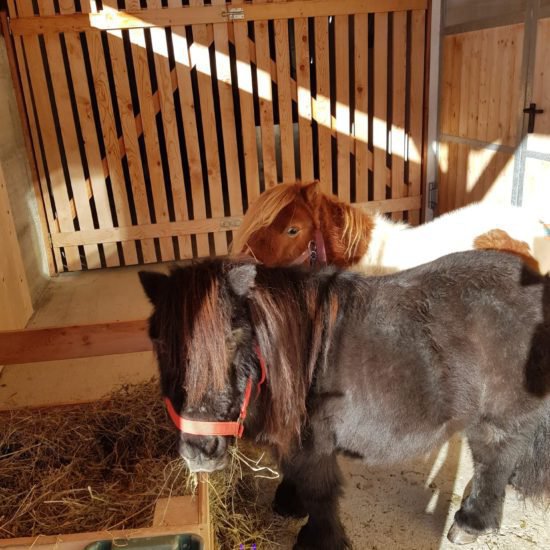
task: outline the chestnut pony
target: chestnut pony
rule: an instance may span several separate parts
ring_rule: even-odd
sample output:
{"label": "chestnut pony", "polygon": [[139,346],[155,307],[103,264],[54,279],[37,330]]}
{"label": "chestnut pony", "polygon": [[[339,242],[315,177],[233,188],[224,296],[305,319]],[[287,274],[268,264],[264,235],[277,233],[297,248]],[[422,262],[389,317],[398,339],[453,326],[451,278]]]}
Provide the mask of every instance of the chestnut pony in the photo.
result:
{"label": "chestnut pony", "polygon": [[[417,227],[412,227],[404,223],[391,221],[383,215],[367,213],[320,191],[319,182],[307,183],[280,184],[264,192],[249,208],[239,229],[235,232],[232,250],[236,254],[249,254],[267,266],[286,265],[315,259],[321,254],[325,255],[326,263],[342,267],[356,267],[367,273],[376,274],[393,272],[416,266],[453,252],[475,249],[499,249],[518,254],[533,268],[538,270],[538,263],[532,254],[534,238],[545,235],[544,225],[522,208],[476,203],[444,215]],[[313,249],[315,256],[311,257],[309,253]]]}
{"label": "chestnut pony", "polygon": [[342,480],[335,456],[347,452],[369,464],[388,465],[431,452],[458,430],[467,436],[473,457],[474,474],[470,493],[455,516],[448,538],[457,543],[473,542],[478,535],[499,530],[506,485],[511,482],[524,496],[550,496],[550,279],[530,270],[516,256],[490,251],[470,251],[450,255],[409,270],[383,276],[369,276],[332,267],[316,270],[293,267],[272,268],[252,263],[211,260],[174,270],[170,275],[140,272],[141,283],[155,308],[148,326],[160,369],[161,387],[171,417],[179,432],[180,453],[192,471],[213,471],[226,467],[229,447],[240,435],[273,445],[284,477],[276,492],[274,507],[281,514],[309,518],[299,533],[295,550],[342,550],[350,546],[337,512]]}

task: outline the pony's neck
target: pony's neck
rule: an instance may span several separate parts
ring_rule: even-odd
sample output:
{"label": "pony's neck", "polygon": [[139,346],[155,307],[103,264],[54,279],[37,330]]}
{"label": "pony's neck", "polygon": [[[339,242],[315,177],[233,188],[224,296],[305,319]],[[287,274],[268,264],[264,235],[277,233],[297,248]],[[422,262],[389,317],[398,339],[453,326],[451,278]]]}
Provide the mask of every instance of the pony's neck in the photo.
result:
{"label": "pony's neck", "polygon": [[327,258],[327,263],[343,268],[357,264],[366,253],[368,249],[375,221],[372,216],[348,204],[323,195],[320,207],[320,229],[324,238]]}

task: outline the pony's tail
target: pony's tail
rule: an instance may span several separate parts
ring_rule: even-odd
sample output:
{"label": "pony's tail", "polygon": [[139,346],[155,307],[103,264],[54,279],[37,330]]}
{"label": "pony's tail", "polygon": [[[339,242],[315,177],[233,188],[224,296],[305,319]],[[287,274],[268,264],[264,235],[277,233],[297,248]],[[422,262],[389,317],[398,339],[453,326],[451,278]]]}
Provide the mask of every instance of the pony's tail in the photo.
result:
{"label": "pony's tail", "polygon": [[540,501],[550,499],[550,406],[546,406],[546,413],[537,427],[531,445],[528,446],[525,452],[516,465],[515,469],[510,479],[512,486],[521,493],[524,497]]}

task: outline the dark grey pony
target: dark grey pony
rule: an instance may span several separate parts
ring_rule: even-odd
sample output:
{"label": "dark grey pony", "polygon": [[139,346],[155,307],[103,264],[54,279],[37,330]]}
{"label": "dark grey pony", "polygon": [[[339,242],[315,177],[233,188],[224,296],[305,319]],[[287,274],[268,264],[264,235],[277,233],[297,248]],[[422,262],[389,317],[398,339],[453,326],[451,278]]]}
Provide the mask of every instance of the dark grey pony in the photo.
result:
{"label": "dark grey pony", "polygon": [[[330,268],[314,273],[296,268],[268,268],[255,264],[213,260],[174,270],[170,276],[142,272],[139,277],[155,309],[149,326],[160,368],[162,391],[180,430],[180,452],[191,470],[210,471],[224,467],[232,436],[216,435],[219,426],[244,424],[244,436],[274,445],[284,477],[276,493],[274,509],[281,514],[310,517],[298,535],[296,549],[337,550],[350,547],[337,512],[342,479],[335,459],[338,452],[349,453],[371,464],[391,464],[432,451],[458,430],[467,435],[476,467],[470,492],[456,516],[448,538],[457,543],[473,542],[478,535],[499,530],[506,485],[511,482],[526,496],[543,497],[550,493],[550,338],[550,280],[526,269],[518,258],[501,252],[474,251],[454,254],[407,271],[383,277],[369,277]],[[261,362],[266,363],[266,381],[259,392],[255,389],[262,376]],[[252,394],[245,421],[241,411],[246,394]]]}

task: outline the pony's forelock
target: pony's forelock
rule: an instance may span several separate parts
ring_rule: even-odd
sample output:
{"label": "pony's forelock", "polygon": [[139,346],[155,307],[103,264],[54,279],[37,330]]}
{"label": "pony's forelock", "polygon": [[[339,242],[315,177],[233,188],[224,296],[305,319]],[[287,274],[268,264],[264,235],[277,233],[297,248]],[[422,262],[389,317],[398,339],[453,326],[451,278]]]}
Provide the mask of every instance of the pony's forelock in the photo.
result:
{"label": "pony's forelock", "polygon": [[202,401],[208,389],[220,391],[226,386],[228,374],[228,364],[226,344],[226,340],[230,330],[230,321],[228,317],[227,308],[222,306],[224,298],[220,282],[214,269],[200,269],[198,270],[189,270],[182,305],[183,312],[182,339],[184,345],[183,349],[185,364],[195,366],[191,369],[187,368],[185,373],[184,384],[188,404],[193,407]]}
{"label": "pony's forelock", "polygon": [[251,237],[259,230],[271,225],[284,208],[294,202],[302,189],[311,183],[294,182],[296,183],[289,183],[279,184],[262,193],[249,207],[244,217],[241,225],[234,234],[231,249],[234,255],[251,253],[248,243]]}

